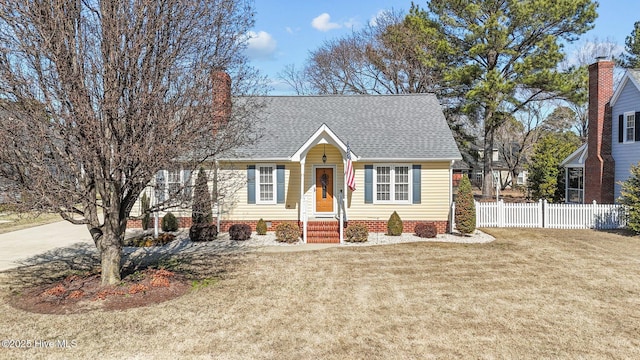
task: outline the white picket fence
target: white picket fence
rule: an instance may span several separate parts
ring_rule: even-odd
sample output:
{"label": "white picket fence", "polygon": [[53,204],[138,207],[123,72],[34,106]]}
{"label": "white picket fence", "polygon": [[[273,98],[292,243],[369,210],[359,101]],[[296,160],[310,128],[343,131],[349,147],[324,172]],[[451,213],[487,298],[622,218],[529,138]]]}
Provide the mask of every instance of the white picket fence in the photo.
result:
{"label": "white picket fence", "polygon": [[591,228],[600,229],[614,229],[626,227],[625,209],[622,205],[612,204],[597,204],[594,200],[593,204],[553,204],[542,200],[536,203],[504,203],[502,200],[496,203],[482,202],[476,202],[476,227],[521,227],[542,228],[575,229]]}

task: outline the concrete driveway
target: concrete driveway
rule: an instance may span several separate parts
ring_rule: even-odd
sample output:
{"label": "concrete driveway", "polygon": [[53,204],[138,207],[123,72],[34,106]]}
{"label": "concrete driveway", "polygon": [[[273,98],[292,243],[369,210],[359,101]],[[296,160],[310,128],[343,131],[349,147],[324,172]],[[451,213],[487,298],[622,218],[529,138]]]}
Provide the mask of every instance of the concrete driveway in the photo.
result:
{"label": "concrete driveway", "polygon": [[36,257],[44,253],[60,248],[67,248],[73,245],[88,249],[91,247],[95,247],[86,226],[82,225],[74,225],[66,221],[62,221],[7,233],[0,235],[0,271],[18,267],[25,264],[28,260]]}

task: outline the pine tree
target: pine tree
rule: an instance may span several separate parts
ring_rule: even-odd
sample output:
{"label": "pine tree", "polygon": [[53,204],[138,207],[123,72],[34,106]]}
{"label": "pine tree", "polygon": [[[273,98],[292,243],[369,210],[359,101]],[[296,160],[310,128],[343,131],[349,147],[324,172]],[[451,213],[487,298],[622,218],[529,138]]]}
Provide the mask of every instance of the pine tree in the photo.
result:
{"label": "pine tree", "polygon": [[458,231],[463,234],[469,234],[475,231],[476,225],[476,215],[475,204],[470,181],[466,173],[462,178],[459,185],[455,205],[455,224]]}
{"label": "pine tree", "polygon": [[564,133],[548,133],[539,140],[534,147],[534,151],[527,168],[529,172],[528,181],[529,188],[532,192],[532,196],[535,200],[542,199],[546,199],[553,202],[560,202],[564,199],[565,193],[565,182],[564,169],[560,166],[560,162],[576,150],[580,142],[576,134],[569,132]]}
{"label": "pine tree", "polygon": [[631,174],[629,178],[622,183],[621,195],[618,201],[622,204],[627,206],[627,227],[637,233],[640,233],[640,162],[634,166],[631,166],[630,172]]}
{"label": "pine tree", "polygon": [[625,42],[625,46],[626,54],[624,54],[618,63],[622,66],[626,68],[640,68],[640,21],[634,23],[634,27],[630,35],[626,37]]}
{"label": "pine tree", "polygon": [[[483,123],[484,154],[492,154],[495,132],[516,112],[532,102],[555,96],[572,98],[577,94],[576,87],[580,86],[574,73],[558,71],[558,65],[564,58],[562,51],[564,42],[570,42],[593,27],[597,5],[593,0],[558,1],[544,0],[516,1],[475,0],[429,0],[426,11],[414,4],[407,19],[429,32],[441,34],[442,38],[437,42],[432,56],[426,52],[424,61],[431,62],[442,58],[447,59],[444,87],[465,89],[463,110],[472,116],[479,116]],[[491,197],[491,180],[493,165],[491,156],[484,156],[484,165],[483,197]]]}
{"label": "pine tree", "polygon": [[192,210],[192,225],[203,224],[210,224],[213,220],[211,206],[212,205],[211,196],[208,187],[208,180],[204,169],[200,168],[196,181]]}

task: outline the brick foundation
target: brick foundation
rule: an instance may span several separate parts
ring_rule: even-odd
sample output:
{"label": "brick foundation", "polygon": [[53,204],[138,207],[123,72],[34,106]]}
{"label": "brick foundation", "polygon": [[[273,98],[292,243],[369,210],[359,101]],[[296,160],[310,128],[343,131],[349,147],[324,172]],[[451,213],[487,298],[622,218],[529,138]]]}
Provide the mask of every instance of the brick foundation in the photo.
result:
{"label": "brick foundation", "polygon": [[[409,233],[413,234],[416,224],[430,222],[435,224],[439,235],[449,232],[449,221],[411,220],[403,220],[403,233]],[[387,230],[387,221],[381,220],[351,220],[346,224],[365,224],[371,233],[385,233]],[[220,224],[219,232],[228,232],[229,227],[234,224],[248,224],[255,233],[258,220],[238,221],[223,220]],[[296,220],[265,220],[269,226],[266,231],[275,231],[276,226],[282,223],[292,223],[302,228],[302,223]],[[180,228],[189,228],[192,223],[191,217],[180,217],[178,219]],[[128,220],[127,228],[141,228],[142,224],[141,220]]]}
{"label": "brick foundation", "polygon": [[[192,223],[192,217],[177,217],[179,228],[187,228],[191,227]],[[142,228],[142,220],[127,220],[127,229],[138,229]],[[154,221],[153,216],[150,219],[149,229],[153,227]],[[159,228],[162,224],[162,216],[159,220]]]}
{"label": "brick foundation", "polygon": [[[421,223],[425,223],[430,222],[435,224],[437,229],[438,234],[443,234],[449,231],[449,221],[439,221],[417,220],[403,220],[403,233],[408,233],[413,234],[416,224]],[[347,224],[362,224],[366,225],[369,231],[373,233],[386,233],[387,229],[387,221],[381,220],[350,220]]]}

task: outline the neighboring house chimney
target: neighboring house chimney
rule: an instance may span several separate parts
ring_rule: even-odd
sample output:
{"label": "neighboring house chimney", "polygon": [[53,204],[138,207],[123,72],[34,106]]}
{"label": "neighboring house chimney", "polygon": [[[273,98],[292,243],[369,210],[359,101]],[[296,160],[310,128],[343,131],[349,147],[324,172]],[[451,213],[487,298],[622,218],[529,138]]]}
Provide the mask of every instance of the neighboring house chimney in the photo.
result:
{"label": "neighboring house chimney", "polygon": [[600,203],[614,203],[614,161],[611,154],[612,144],[612,116],[610,101],[613,94],[613,74],[614,62],[610,60],[600,59],[589,66],[588,140],[588,154],[585,162],[584,185],[584,202],[589,203],[594,200]]}
{"label": "neighboring house chimney", "polygon": [[226,125],[230,119],[232,106],[231,99],[231,79],[228,73],[222,70],[214,70],[212,74],[213,109],[213,128],[214,136],[218,130]]}

